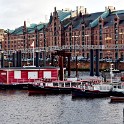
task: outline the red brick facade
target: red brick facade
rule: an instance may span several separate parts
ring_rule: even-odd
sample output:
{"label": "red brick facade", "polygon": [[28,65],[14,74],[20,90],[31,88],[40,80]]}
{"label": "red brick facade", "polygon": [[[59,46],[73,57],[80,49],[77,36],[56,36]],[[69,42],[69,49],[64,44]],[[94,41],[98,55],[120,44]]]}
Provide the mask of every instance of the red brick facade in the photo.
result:
{"label": "red brick facade", "polygon": [[[35,43],[35,47],[43,47],[48,46],[46,47],[53,46],[58,46],[60,47],[64,45],[74,45],[75,49],[70,49],[71,53],[72,51],[72,56],[78,55],[79,56],[83,56],[89,58],[90,54],[90,50],[80,49],[76,49],[76,45],[92,45],[90,44],[97,45],[103,45],[120,44],[124,44],[124,11],[121,12],[119,11],[114,12],[110,10],[109,11],[109,15],[103,19],[102,16],[103,13],[99,14],[99,12],[95,14],[85,14],[83,15],[80,13],[74,17],[70,17],[62,21],[61,21],[57,11],[55,7],[53,14],[51,14],[49,23],[39,30],[35,29],[35,28],[39,26],[37,25],[31,33],[27,27],[26,28],[26,23],[24,23],[24,26],[18,28],[17,33],[15,28],[15,33],[11,33],[5,34],[5,40],[2,44],[2,50],[10,50],[27,49],[31,48],[31,45],[33,41]],[[124,60],[124,49],[120,50],[113,50],[107,49],[109,50],[100,50],[100,58],[110,58],[115,59],[118,53],[118,58],[123,58]],[[93,27],[93,28],[89,26],[91,22],[96,21],[94,20],[98,21],[97,25]],[[48,51],[47,50],[47,55],[49,58],[52,54]],[[22,33],[19,33],[19,30],[22,30]],[[88,17],[93,16],[93,19]],[[121,13],[122,14],[116,14],[120,12]],[[66,23],[68,24],[66,26],[65,22]],[[94,16],[98,15],[97,17]]]}

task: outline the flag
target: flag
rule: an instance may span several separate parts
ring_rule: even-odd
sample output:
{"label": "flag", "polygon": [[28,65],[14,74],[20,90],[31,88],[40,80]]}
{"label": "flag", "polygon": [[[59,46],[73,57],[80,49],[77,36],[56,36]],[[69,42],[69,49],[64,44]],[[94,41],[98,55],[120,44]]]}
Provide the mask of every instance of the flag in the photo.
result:
{"label": "flag", "polygon": [[34,47],[34,40],[31,45],[31,47]]}

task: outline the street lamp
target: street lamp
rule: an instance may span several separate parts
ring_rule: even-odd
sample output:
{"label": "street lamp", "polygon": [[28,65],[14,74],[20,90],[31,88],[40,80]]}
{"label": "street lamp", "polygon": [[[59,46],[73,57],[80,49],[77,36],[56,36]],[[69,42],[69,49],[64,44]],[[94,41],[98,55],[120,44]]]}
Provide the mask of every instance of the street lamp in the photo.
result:
{"label": "street lamp", "polygon": [[80,36],[74,36],[76,35],[72,36],[74,39],[74,43],[73,41],[74,47],[74,56],[76,56],[76,52],[75,45],[75,38]]}
{"label": "street lamp", "polygon": [[[115,69],[118,69],[119,55],[119,51],[118,47],[115,49]],[[119,39],[119,35],[123,35],[124,33],[124,32],[119,32],[116,34],[115,32],[111,32],[111,33],[115,33],[116,35],[115,40],[116,40],[115,44],[118,46],[119,42],[118,42],[120,38]],[[108,36],[108,37],[105,38],[105,40],[112,40],[112,38]]]}
{"label": "street lamp", "polygon": [[72,36],[73,37],[74,37],[74,56],[76,60],[76,77],[78,77],[78,61],[77,63],[78,59],[77,61],[77,55],[75,47],[75,38],[80,36],[75,36],[76,35]]}
{"label": "street lamp", "polygon": [[[109,49],[105,52],[107,52],[107,59],[109,57],[110,59],[110,55],[111,51]],[[105,38],[105,41],[109,41],[113,39],[112,38],[108,36],[108,37]]]}
{"label": "street lamp", "polygon": [[78,77],[78,67],[77,56],[76,57],[76,77]]}
{"label": "street lamp", "polygon": [[[121,41],[122,39],[121,43],[124,44],[124,32],[119,32],[119,35],[121,35]],[[120,60],[124,60],[124,52],[123,50],[120,58],[122,59]]]}
{"label": "street lamp", "polygon": [[[94,53],[93,49],[90,49],[90,76],[94,76]],[[92,36],[95,34],[92,34],[88,35],[90,34],[85,34],[85,37],[91,37],[91,41],[91,45],[94,45],[93,41],[93,37]],[[98,64],[97,67],[99,67]]]}
{"label": "street lamp", "polygon": [[44,53],[43,58],[44,66],[46,66],[46,35],[45,26],[45,24],[43,28],[44,40]]}
{"label": "street lamp", "polygon": [[111,82],[112,84],[112,78],[114,75],[112,70],[113,70],[112,66],[114,65],[112,64],[110,64],[110,70]]}
{"label": "street lamp", "polygon": [[[11,30],[7,29],[7,33],[8,41],[8,50],[10,50],[10,31]],[[8,61],[10,61],[10,53],[9,52],[11,51],[8,51]]]}

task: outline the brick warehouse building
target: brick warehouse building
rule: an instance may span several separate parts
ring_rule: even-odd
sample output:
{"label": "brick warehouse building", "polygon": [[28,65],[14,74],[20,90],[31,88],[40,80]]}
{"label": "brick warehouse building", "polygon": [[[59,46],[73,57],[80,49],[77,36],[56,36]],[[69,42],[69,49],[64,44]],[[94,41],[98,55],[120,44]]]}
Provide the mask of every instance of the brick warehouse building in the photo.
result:
{"label": "brick warehouse building", "polygon": [[[27,50],[31,48],[31,44],[34,42],[35,47],[44,47],[55,46],[72,45],[76,46],[77,45],[104,45],[119,44],[123,44],[124,42],[124,10],[117,10],[113,7],[110,6],[105,8],[105,11],[101,12],[92,13],[88,13],[86,8],[82,7],[77,7],[76,11],[66,10],[56,10],[56,6],[53,11],[55,12],[51,13],[50,18],[48,23],[32,24],[28,27],[26,26],[26,22],[24,22],[24,25],[15,29],[16,30],[7,30],[5,34],[4,35],[4,42],[2,42],[2,50],[8,51],[9,50],[27,49]],[[124,59],[124,49],[114,50],[109,49],[107,50],[100,50],[99,54],[100,58],[101,59],[106,58],[110,58],[114,60],[119,58]],[[72,56],[79,55],[77,56],[82,56],[88,59],[90,55],[90,51],[88,50],[78,49],[72,49],[68,50],[72,52]],[[27,54],[22,54],[22,58],[32,58],[32,54],[30,53],[25,53]],[[51,57],[51,52],[47,51],[47,57]],[[43,52],[40,53],[40,58],[43,58]]]}
{"label": "brick warehouse building", "polygon": [[0,50],[2,47],[2,43],[4,40],[4,29],[0,29]]}

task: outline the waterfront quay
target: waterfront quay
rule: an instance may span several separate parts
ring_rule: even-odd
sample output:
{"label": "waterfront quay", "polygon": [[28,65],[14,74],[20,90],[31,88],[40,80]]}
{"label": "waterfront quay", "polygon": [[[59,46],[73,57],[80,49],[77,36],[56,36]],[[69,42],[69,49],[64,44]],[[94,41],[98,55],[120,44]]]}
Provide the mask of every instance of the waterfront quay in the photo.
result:
{"label": "waterfront quay", "polygon": [[[78,66],[78,70],[83,71],[89,71],[90,69],[90,62],[86,61],[79,61],[77,62]],[[99,65],[100,63],[99,67],[100,71],[109,70],[110,68],[111,63],[115,63],[113,62],[100,62]],[[124,62],[119,62],[118,65],[118,70],[119,70],[123,71],[124,69]],[[76,69],[76,62],[74,61],[75,62],[71,62],[71,69],[74,70]],[[95,68],[95,64],[96,64],[94,61],[94,66]]]}
{"label": "waterfront quay", "polygon": [[[86,61],[78,61],[77,64],[77,68],[76,65],[76,61],[71,61],[70,64],[70,69],[74,71],[76,71],[76,67],[79,71],[89,71],[90,69],[90,62]],[[100,62],[99,68],[100,66],[100,71],[105,71],[106,70],[107,71],[108,69],[108,72],[111,64],[111,63],[115,63],[113,62]],[[119,62],[118,65],[118,70],[123,71],[124,71],[124,62]],[[23,60],[22,65],[22,66],[27,65],[29,65],[30,64],[31,66],[33,64],[31,60],[30,63],[28,61],[28,64],[27,63],[27,61],[24,62]],[[6,60],[4,63],[5,68],[6,67],[12,66],[11,67],[13,66],[11,61],[10,65]],[[46,61],[46,65],[49,66],[51,65],[51,61]],[[43,61],[41,61],[39,65],[39,66],[43,66]],[[55,61],[54,66],[58,66],[58,62],[56,62]],[[68,68],[67,63],[65,63],[65,66],[67,70]],[[94,66],[95,68],[95,64],[94,62]]]}
{"label": "waterfront quay", "polygon": [[[84,71],[89,71],[90,69],[90,60],[77,60],[77,63],[76,60],[70,60],[70,66],[71,70],[76,70],[77,67],[79,69],[77,70]],[[101,61],[99,62],[100,66],[99,64],[99,69],[102,71],[107,69],[107,70],[109,69],[111,64],[113,63],[115,66],[116,62],[112,61],[112,60],[108,62],[104,60],[105,61]],[[24,61],[22,61],[22,66],[25,66],[23,65],[28,66],[33,65],[33,61],[32,60],[28,60],[28,59]],[[4,62],[4,66],[7,67],[13,67],[13,63],[12,60],[10,61],[5,60]],[[124,69],[124,63],[123,61],[119,61],[118,64],[118,70],[123,71]],[[46,65],[49,66],[52,64],[51,59],[52,58],[48,58],[47,60],[46,58]],[[44,66],[44,62],[43,60],[39,60],[39,66],[41,66],[39,67]],[[58,60],[54,60],[54,66],[59,66],[59,64]],[[68,62],[66,61],[64,61],[64,68],[65,66],[68,70]],[[94,60],[94,67],[96,66],[96,62]]]}

